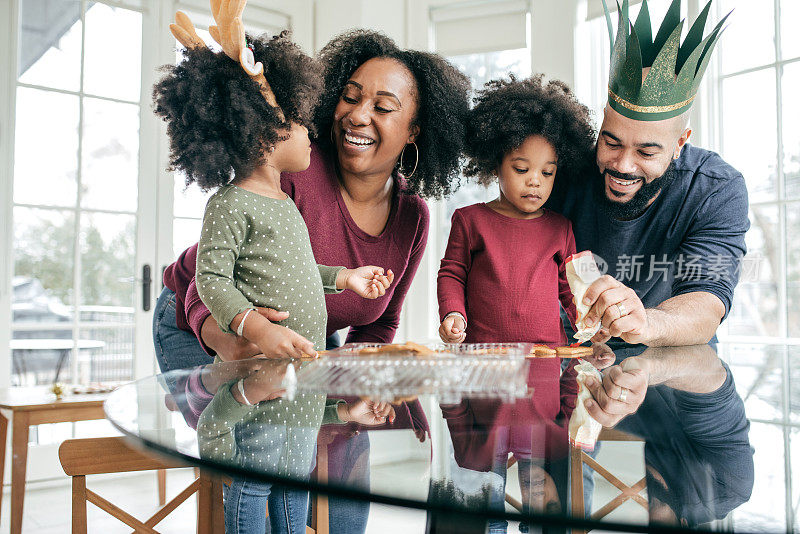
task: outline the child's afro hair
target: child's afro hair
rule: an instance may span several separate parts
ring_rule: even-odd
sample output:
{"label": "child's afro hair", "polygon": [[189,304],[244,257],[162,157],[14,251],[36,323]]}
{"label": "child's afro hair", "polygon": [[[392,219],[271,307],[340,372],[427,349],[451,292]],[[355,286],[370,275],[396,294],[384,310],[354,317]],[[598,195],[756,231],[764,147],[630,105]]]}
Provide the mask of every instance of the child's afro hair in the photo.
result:
{"label": "child's afro hair", "polygon": [[268,104],[260,92],[258,84],[247,75],[240,65],[221,52],[214,52],[204,47],[184,51],[184,61],[176,65],[168,65],[162,68],[167,74],[153,87],[154,112],[166,121],[170,145],[170,170],[185,173],[187,186],[194,182],[204,191],[228,184],[233,178],[245,178],[265,162],[265,149],[284,139],[291,122],[303,124],[313,131],[312,115],[321,87],[321,76],[315,62],[290,40],[289,32],[285,31],[272,38],[264,36],[248,40],[256,61],[263,64],[265,76],[287,121],[281,122],[275,109]]}
{"label": "child's afro hair", "polygon": [[543,73],[519,81],[512,75],[507,79],[490,80],[478,93],[467,123],[467,143],[466,154],[468,158],[465,175],[477,177],[480,184],[489,185],[497,178],[495,174],[505,155],[521,145],[528,137],[538,135],[543,137],[554,147],[557,157],[559,179],[572,180],[588,169],[594,152],[595,133],[590,110],[576,99],[570,88],[563,82],[556,80],[543,83]]}
{"label": "child's afro hair", "polygon": [[[333,38],[319,53],[318,58],[324,69],[324,88],[313,118],[319,134],[318,143],[322,149],[332,153],[331,131],[335,109],[347,81],[362,64],[373,58],[389,58],[397,61],[408,69],[416,82],[417,114],[413,124],[417,125],[420,131],[415,141],[419,151],[416,171],[405,180],[404,194],[417,194],[425,198],[443,198],[458,188],[461,157],[464,147],[465,123],[469,108],[470,81],[465,75],[439,55],[411,50],[400,50],[392,39],[380,33],[366,30],[353,30]],[[409,149],[403,157],[402,167],[408,175],[414,164],[414,151]]]}

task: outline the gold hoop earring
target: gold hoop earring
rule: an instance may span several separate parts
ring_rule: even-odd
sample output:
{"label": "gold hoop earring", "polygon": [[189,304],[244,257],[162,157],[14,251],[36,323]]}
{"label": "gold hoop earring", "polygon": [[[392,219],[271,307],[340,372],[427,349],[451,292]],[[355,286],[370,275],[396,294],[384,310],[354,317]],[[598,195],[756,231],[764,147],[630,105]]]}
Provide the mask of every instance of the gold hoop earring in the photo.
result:
{"label": "gold hoop earring", "polygon": [[415,163],[412,170],[410,174],[406,175],[405,174],[405,178],[411,178],[414,174],[417,168],[419,161],[419,151],[416,143],[412,141],[411,143],[407,143],[404,147],[401,153],[399,160],[399,164],[400,170],[404,173],[403,163],[404,155],[405,150],[409,144],[413,145],[415,149]]}

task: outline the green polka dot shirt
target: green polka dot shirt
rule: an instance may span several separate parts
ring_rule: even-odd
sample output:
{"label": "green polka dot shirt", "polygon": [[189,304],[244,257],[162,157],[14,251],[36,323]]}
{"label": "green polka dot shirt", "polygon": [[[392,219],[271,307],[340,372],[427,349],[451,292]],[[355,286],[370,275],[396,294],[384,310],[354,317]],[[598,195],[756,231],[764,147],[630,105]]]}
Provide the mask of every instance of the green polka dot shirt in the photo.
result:
{"label": "green polka dot shirt", "polygon": [[221,188],[210,197],[206,207],[198,249],[196,279],[198,293],[223,332],[231,332],[230,324],[236,315],[255,306],[290,312],[289,318],[280,323],[308,339],[319,351],[325,347],[327,315],[324,294],[337,292],[335,285],[336,276],[342,268],[316,265],[307,228],[297,208],[291,198],[275,199],[263,196],[232,185]]}

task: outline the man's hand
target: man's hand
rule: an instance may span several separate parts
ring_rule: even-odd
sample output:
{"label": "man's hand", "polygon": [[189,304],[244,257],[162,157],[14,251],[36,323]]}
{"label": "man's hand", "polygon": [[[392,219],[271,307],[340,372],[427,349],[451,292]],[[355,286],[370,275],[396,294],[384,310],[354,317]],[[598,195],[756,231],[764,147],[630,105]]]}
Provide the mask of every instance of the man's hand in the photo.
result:
{"label": "man's hand", "polygon": [[439,335],[443,342],[448,343],[461,343],[465,340],[466,334],[466,325],[463,319],[460,315],[452,314],[445,318],[440,325],[439,330]]}
{"label": "man's hand", "polygon": [[641,299],[637,296],[634,290],[628,287],[609,275],[604,275],[589,286],[585,294],[583,302],[591,307],[583,322],[590,327],[600,321],[602,325],[600,330],[590,341],[597,343],[604,343],[612,337],[620,337],[628,343],[646,343],[651,335],[648,317]]}
{"label": "man's hand", "polygon": [[594,398],[586,400],[584,405],[591,416],[605,427],[613,427],[626,416],[636,412],[644,400],[649,382],[649,373],[644,362],[639,362],[637,358],[629,358],[620,365],[616,365],[609,368],[604,372],[602,382],[598,382],[595,378],[588,378],[585,383]]}
{"label": "man's hand", "polygon": [[394,273],[390,270],[384,275],[384,268],[373,266],[365,266],[354,269],[345,269],[339,272],[337,276],[336,285],[338,289],[348,289],[353,291],[364,298],[373,299],[383,296],[394,281]]}
{"label": "man's hand", "polygon": [[391,404],[386,402],[376,402],[366,399],[362,399],[353,403],[347,404],[340,404],[337,408],[337,414],[342,421],[349,422],[353,422],[369,426],[381,425],[387,422],[393,422],[395,418],[395,411]]}
{"label": "man's hand", "polygon": [[582,359],[592,364],[596,369],[601,370],[613,365],[616,359],[616,356],[610,347],[604,343],[594,343],[592,347],[593,352],[591,356],[584,356]]}
{"label": "man's hand", "polygon": [[[231,333],[226,333],[221,330],[214,319],[210,316],[206,318],[201,327],[201,337],[204,343],[215,352],[224,361],[228,361],[239,360],[251,357],[262,352],[258,346],[244,338]],[[289,317],[289,312],[281,312],[267,308],[256,308],[259,314],[269,321],[276,322],[281,321]]]}

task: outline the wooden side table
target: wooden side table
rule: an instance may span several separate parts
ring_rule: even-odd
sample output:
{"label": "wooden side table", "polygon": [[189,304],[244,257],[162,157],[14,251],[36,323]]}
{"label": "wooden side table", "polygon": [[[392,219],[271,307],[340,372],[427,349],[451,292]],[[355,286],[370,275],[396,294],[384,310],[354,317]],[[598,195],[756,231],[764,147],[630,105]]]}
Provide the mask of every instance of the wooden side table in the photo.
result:
{"label": "wooden side table", "polygon": [[60,401],[49,390],[49,386],[0,389],[0,456],[0,482],[4,478],[7,431],[10,417],[12,424],[11,527],[10,534],[21,534],[25,491],[29,430],[31,425],[104,419],[103,404],[109,394],[65,394]]}

